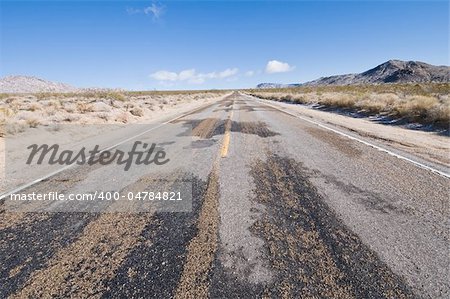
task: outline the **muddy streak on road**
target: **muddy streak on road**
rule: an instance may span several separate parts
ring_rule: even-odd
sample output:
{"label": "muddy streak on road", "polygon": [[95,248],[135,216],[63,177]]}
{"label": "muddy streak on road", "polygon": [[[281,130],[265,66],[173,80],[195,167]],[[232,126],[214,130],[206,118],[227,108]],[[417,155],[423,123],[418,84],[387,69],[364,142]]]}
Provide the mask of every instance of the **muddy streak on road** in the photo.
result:
{"label": "muddy streak on road", "polygon": [[220,124],[221,120],[217,118],[209,118],[201,120],[197,123],[192,123],[192,133],[191,131],[192,136],[196,136],[205,139],[211,138],[214,134],[216,129]]}
{"label": "muddy streak on road", "polygon": [[[77,239],[87,225],[98,218],[98,213],[70,213],[60,212],[56,213],[48,212],[12,212],[7,210],[5,203],[0,214],[0,256],[2,260],[2,266],[0,272],[0,298],[4,298],[20,289],[27,281],[33,272],[45,267],[47,262],[60,250]],[[50,190],[64,193],[78,183],[86,178],[89,172],[99,168],[97,165],[71,169],[64,173],[60,173],[22,191],[22,193],[46,193]],[[30,206],[38,209],[41,202],[31,203],[25,203],[23,210],[31,210]]]}
{"label": "muddy streak on road", "polygon": [[109,298],[113,297],[124,298],[173,298],[174,292],[181,275],[186,257],[188,244],[197,233],[197,223],[199,212],[202,205],[207,183],[196,177],[188,177],[192,184],[192,212],[175,213],[171,212],[156,212],[151,223],[142,232],[139,243],[127,256],[113,278],[105,283],[106,291],[101,298]]}
{"label": "muddy streak on road", "polygon": [[122,214],[104,213],[96,220],[87,225],[79,239],[66,248],[56,253],[54,258],[50,260],[46,268],[39,271],[34,272],[27,285],[19,292],[12,298],[71,297],[96,297],[102,292],[101,283],[106,278],[111,277],[125,255],[135,244],[140,232],[149,218],[148,213],[140,214]]}
{"label": "muddy streak on road", "polygon": [[[107,208],[113,212],[116,205],[121,206],[121,210],[132,211],[123,213],[105,212],[100,214],[95,220],[88,223],[73,242],[59,249],[42,269],[34,271],[23,288],[17,291],[11,298],[43,298],[54,297],[99,298],[106,290],[104,281],[112,278],[126,256],[138,243],[142,231],[152,220],[153,212],[139,212],[134,208],[135,203],[116,201]],[[145,190],[149,183],[157,180],[161,182],[170,182],[175,180],[179,174],[167,175],[165,181],[162,177],[143,176],[137,181],[121,190],[123,194]]]}
{"label": "muddy streak on road", "polygon": [[254,190],[256,202],[265,205],[266,210],[261,219],[254,223],[252,231],[266,242],[266,255],[277,275],[276,280],[272,287],[266,289],[265,293],[270,297],[298,298],[303,297],[342,298],[413,298],[413,294],[402,279],[394,274],[356,235],[346,228],[324,201],[308,178],[308,171],[298,162],[269,153],[267,161],[256,160],[251,173],[258,188]]}
{"label": "muddy streak on road", "polygon": [[354,159],[359,157],[363,154],[361,150],[356,147],[354,142],[349,139],[334,133],[334,132],[329,131],[314,127],[309,127],[305,130],[313,136],[321,141],[326,143],[349,157]]}
{"label": "muddy streak on road", "polygon": [[207,119],[184,120],[184,124],[187,128],[192,129],[179,135],[182,136],[191,135],[205,139],[209,139],[214,137],[218,135],[224,135],[226,130],[227,122],[230,126],[230,131],[233,132],[254,135],[265,138],[268,137],[272,137],[280,134],[269,129],[266,123],[260,121],[258,122],[240,122],[228,120],[224,120],[215,118],[205,118]]}
{"label": "muddy streak on road", "polygon": [[52,258],[57,251],[75,241],[88,223],[97,218],[98,214],[88,213],[60,213],[46,213],[45,215],[36,213],[36,216],[41,215],[42,219],[36,221],[31,225],[27,222],[10,227],[0,231],[0,255],[2,258],[2,265],[0,273],[0,298],[5,298],[16,291],[25,284],[33,272],[46,266],[46,262]]}
{"label": "muddy streak on road", "polygon": [[216,166],[214,166],[209,177],[206,191],[204,196],[203,203],[198,220],[197,228],[198,232],[196,236],[190,242],[187,249],[188,253],[178,286],[175,295],[176,298],[207,298],[210,284],[210,273],[213,261],[214,260],[218,244],[218,236],[219,214],[218,210],[219,188],[218,175]]}

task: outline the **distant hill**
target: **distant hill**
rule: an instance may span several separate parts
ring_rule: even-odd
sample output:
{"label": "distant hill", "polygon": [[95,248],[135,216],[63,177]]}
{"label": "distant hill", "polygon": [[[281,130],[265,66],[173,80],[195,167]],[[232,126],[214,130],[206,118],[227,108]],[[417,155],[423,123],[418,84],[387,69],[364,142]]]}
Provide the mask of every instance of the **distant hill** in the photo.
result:
{"label": "distant hill", "polygon": [[278,88],[298,86],[338,85],[376,84],[393,83],[450,83],[450,66],[435,66],[423,62],[415,61],[390,60],[362,73],[338,75],[320,78],[316,80],[300,84],[279,84],[267,83],[259,84],[256,88]]}
{"label": "distant hill", "polygon": [[262,83],[257,85],[257,88],[265,89],[276,88],[280,88],[297,87],[301,85],[302,84],[287,84],[269,83]]}
{"label": "distant hill", "polygon": [[356,74],[349,74],[324,77],[302,84],[305,86],[328,85],[343,85],[366,84],[400,83],[439,83],[450,82],[450,67],[446,66],[435,66],[423,62],[415,61],[390,60],[362,73]]}
{"label": "distant hill", "polygon": [[8,76],[0,79],[0,93],[26,93],[49,92],[75,92],[79,90],[74,87],[67,84],[56,82],[49,81],[34,77],[30,76]]}

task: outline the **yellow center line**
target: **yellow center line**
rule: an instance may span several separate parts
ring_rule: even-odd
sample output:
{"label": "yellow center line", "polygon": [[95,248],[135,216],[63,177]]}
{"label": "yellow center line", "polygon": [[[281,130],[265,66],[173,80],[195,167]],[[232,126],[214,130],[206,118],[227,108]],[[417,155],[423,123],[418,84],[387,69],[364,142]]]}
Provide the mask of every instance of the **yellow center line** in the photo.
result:
{"label": "yellow center line", "polygon": [[228,118],[225,126],[225,130],[224,137],[221,149],[221,157],[223,158],[227,156],[230,142],[230,132],[232,123],[233,111],[232,109]]}
{"label": "yellow center line", "polygon": [[[218,210],[219,200],[219,173],[220,159],[217,155],[210,175],[208,181],[201,210],[198,219],[197,227],[198,231],[197,235],[192,239],[187,247],[187,254],[181,276],[174,297],[177,299],[205,299],[209,298],[209,275],[214,260],[218,245],[218,231],[220,215]],[[230,140],[231,120],[233,113],[232,109],[225,126],[225,133],[220,150],[221,157],[225,157],[227,153]]]}

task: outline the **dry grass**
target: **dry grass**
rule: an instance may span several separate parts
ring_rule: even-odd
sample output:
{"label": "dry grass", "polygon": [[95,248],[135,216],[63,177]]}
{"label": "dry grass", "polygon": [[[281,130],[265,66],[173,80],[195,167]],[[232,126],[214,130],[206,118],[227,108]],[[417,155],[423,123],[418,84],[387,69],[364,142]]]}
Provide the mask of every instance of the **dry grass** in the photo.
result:
{"label": "dry grass", "polygon": [[26,120],[26,124],[31,128],[35,128],[39,126],[40,122],[38,119],[32,118],[33,119],[28,119]]}
{"label": "dry grass", "polygon": [[0,115],[0,137],[21,133],[27,129],[42,126],[50,127],[60,124],[99,124],[130,123],[148,120],[162,111],[181,103],[190,103],[217,98],[227,93],[224,91],[156,91],[134,92],[104,91],[87,91],[76,93],[48,93],[26,94],[0,94],[0,104],[2,108]]}
{"label": "dry grass", "polygon": [[115,121],[115,122],[124,123],[128,123],[129,120],[128,115],[127,113],[124,112],[120,113],[120,114],[116,116]]}
{"label": "dry grass", "polygon": [[87,103],[86,103],[81,102],[77,103],[77,108],[80,113],[83,114],[90,112],[93,112],[93,107],[92,105]]}
{"label": "dry grass", "polygon": [[397,118],[403,118],[409,121],[442,126],[448,126],[450,121],[450,84],[417,84],[413,85],[403,84],[391,84],[387,85],[343,86],[299,87],[301,88],[284,89],[246,90],[250,94],[265,99],[279,101],[290,102],[304,104],[317,104],[332,108],[339,108],[348,109],[365,113],[371,115],[375,115],[379,114],[391,116]]}
{"label": "dry grass", "polygon": [[104,91],[88,91],[77,93],[48,93],[26,94],[0,94],[0,104],[2,108],[0,115],[0,137],[10,134],[14,135],[30,128],[41,126],[49,127],[58,124],[69,123],[73,124],[122,123],[130,123],[148,120],[162,111],[181,103],[192,103],[217,98],[227,93],[224,91],[156,91],[134,92]]}

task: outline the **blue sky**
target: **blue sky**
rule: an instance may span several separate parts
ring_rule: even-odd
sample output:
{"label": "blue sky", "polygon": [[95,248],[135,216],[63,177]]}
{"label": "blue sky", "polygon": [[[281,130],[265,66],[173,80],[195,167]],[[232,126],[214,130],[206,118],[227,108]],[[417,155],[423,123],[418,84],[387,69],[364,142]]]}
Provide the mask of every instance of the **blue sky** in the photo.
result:
{"label": "blue sky", "polygon": [[363,71],[390,59],[417,60],[440,65],[449,65],[449,1],[259,1],[82,1],[18,1],[0,0],[1,19],[0,76],[17,74],[30,75],[83,87],[117,87],[140,90],[155,89],[195,89],[252,87],[261,82],[276,82],[291,83],[312,80],[322,76]]}

